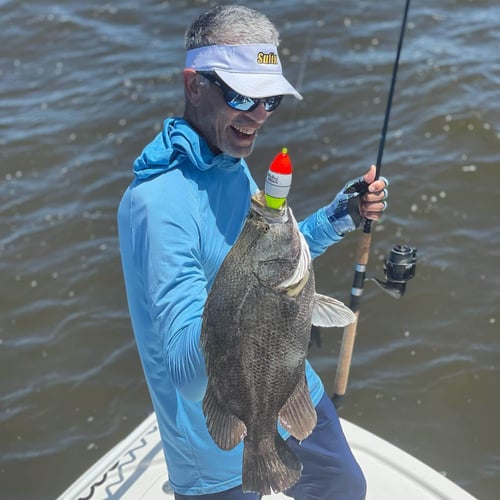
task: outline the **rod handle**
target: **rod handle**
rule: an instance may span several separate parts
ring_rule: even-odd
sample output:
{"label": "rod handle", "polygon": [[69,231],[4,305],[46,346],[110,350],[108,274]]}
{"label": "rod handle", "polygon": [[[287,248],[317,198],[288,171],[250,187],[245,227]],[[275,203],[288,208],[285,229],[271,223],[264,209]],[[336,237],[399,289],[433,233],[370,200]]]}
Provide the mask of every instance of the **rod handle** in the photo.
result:
{"label": "rod handle", "polygon": [[371,237],[370,224],[365,224],[365,228],[359,239],[356,257],[356,263],[350,300],[350,307],[356,317],[354,322],[344,327],[340,351],[338,359],[336,375],[334,383],[334,393],[332,400],[338,409],[341,405],[342,397],[345,395],[347,387],[356,334],[359,315],[359,305],[361,297],[363,291],[366,269],[368,263],[371,244]]}
{"label": "rod handle", "polygon": [[334,402],[345,395],[346,391],[353,352],[359,314],[357,311],[355,314],[356,318],[354,322],[348,325],[344,328],[341,346],[338,361],[335,381],[334,384],[334,394],[333,398]]}

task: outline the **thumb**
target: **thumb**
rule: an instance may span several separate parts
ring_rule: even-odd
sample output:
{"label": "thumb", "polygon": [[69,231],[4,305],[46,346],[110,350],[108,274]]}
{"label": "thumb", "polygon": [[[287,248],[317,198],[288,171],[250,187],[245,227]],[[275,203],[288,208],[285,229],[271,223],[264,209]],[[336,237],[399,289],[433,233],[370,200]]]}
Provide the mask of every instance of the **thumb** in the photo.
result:
{"label": "thumb", "polygon": [[376,166],[374,165],[372,165],[365,175],[363,177],[364,180],[368,185],[375,181],[376,173]]}

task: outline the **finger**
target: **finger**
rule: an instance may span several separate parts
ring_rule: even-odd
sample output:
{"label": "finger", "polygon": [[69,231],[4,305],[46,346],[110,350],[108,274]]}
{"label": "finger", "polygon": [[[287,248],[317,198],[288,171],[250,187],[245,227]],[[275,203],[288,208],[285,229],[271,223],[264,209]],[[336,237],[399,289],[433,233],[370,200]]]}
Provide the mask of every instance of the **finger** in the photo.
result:
{"label": "finger", "polygon": [[380,178],[373,182],[369,185],[369,190],[370,192],[374,192],[381,191],[389,186],[389,184],[388,180],[384,177],[380,177]]}
{"label": "finger", "polygon": [[[369,219],[376,220],[383,214],[387,207],[387,201],[381,201],[376,203],[363,203],[360,207],[360,212],[362,216]],[[377,219],[374,218],[377,217]]]}
{"label": "finger", "polygon": [[379,221],[382,219],[383,215],[383,213],[375,212],[369,212],[365,215],[362,216],[366,219],[368,219],[374,221]]}
{"label": "finger", "polygon": [[378,192],[384,190],[387,186],[387,185],[384,180],[380,179],[375,181],[369,185],[369,191],[372,192]]}
{"label": "finger", "polygon": [[387,207],[387,201],[383,200],[379,200],[381,201],[371,202],[363,202],[361,205],[361,209],[367,212],[377,212],[384,211]]}
{"label": "finger", "polygon": [[363,177],[366,183],[370,185],[374,182],[376,175],[376,166],[374,165],[372,165],[367,172]]}
{"label": "finger", "polygon": [[368,203],[378,202],[383,200],[387,198],[388,193],[386,189],[380,191],[367,193],[362,197],[362,201]]}
{"label": "finger", "polygon": [[377,221],[381,220],[384,214],[384,212],[367,212],[362,215],[365,219],[376,221]]}

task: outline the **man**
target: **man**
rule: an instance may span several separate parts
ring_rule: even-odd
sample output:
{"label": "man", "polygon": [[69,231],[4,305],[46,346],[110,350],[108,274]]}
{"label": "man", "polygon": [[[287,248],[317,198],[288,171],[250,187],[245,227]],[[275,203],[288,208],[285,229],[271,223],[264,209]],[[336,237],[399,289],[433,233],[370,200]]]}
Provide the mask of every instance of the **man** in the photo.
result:
{"label": "man", "polygon": [[[206,385],[205,365],[199,344],[203,308],[212,283],[225,256],[239,235],[249,208],[251,195],[258,189],[243,158],[251,153],[258,130],[279,105],[284,94],[303,98],[283,76],[277,50],[278,34],[272,23],[262,14],[241,6],[219,6],[211,9],[196,20],[186,33],[187,60],[184,72],[185,116],[166,120],[162,131],[145,149],[134,165],[135,179],[124,194],[118,213],[120,246],[130,313],[137,344],[160,429],[171,485],[178,499],[258,499],[258,494],[243,492],[241,486],[242,443],[230,452],[219,449],[208,433],[201,405]],[[363,499],[366,487],[364,477],[347,444],[334,408],[325,393],[318,376],[307,363],[307,383],[318,414],[318,424],[311,436],[299,444],[292,438],[287,439],[304,465],[302,479],[287,493],[297,499]],[[373,166],[366,175],[348,184],[331,203],[299,223],[314,258],[356,227],[364,216],[377,221],[385,207],[385,180],[374,181],[375,171]]]}

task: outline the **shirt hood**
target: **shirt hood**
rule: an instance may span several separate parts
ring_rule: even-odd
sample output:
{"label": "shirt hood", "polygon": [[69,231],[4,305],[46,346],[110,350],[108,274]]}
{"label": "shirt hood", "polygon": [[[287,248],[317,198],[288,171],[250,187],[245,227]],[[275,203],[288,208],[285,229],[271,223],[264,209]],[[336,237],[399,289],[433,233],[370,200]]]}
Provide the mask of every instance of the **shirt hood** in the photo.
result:
{"label": "shirt hood", "polygon": [[183,118],[169,118],[164,123],[163,129],[148,146],[146,146],[142,153],[134,162],[133,170],[136,177],[141,180],[147,179],[177,167],[186,160],[200,170],[206,170],[217,167],[227,168],[236,167],[243,163],[242,159],[233,157],[223,153],[216,155],[212,152],[205,141]]}

